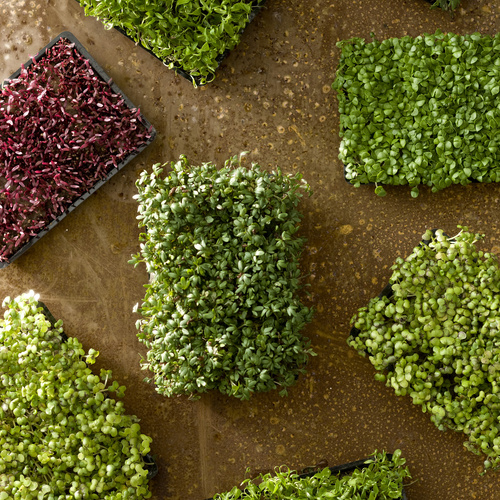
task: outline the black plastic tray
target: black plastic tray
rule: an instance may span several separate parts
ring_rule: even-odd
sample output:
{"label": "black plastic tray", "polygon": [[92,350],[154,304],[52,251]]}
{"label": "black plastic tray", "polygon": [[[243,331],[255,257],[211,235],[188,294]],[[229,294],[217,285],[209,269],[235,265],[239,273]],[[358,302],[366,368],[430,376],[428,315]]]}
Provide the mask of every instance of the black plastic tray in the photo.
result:
{"label": "black plastic tray", "polygon": [[[151,135],[147,142],[132,152],[115,167],[111,170],[105,178],[96,182],[89,190],[70,204],[64,212],[47,225],[27,242],[6,261],[0,263],[0,269],[4,268],[10,264],[22,255],[41,238],[57,225],[70,213],[92,194],[121,170],[150,144],[156,136],[156,131],[148,120],[141,113],[138,118],[144,127],[149,130]],[[46,56],[46,51],[57,43],[62,38],[66,39],[75,44],[75,48],[84,58],[88,60],[92,68],[101,79],[110,85],[112,91],[122,97],[129,108],[138,108],[130,100],[111,79],[107,74],[71,32],[62,32],[48,44],[38,52],[38,54],[25,63],[23,67],[28,68],[34,61],[38,61]],[[8,86],[10,80],[17,78],[20,74],[22,68],[20,68],[2,83],[2,87]]]}
{"label": "black plastic tray", "polygon": [[[143,456],[144,464],[145,469],[148,471],[147,478],[151,479],[158,474],[158,467],[152,455],[149,453]],[[38,305],[43,308],[43,313],[53,328],[57,321],[51,312],[45,304],[40,300],[38,300]],[[65,343],[68,339],[68,336],[62,331],[61,337]]]}
{"label": "black plastic tray", "polygon": [[[211,82],[201,83],[201,77],[191,75],[182,68],[179,64],[174,61],[173,64],[173,70],[180,75],[194,84],[196,87],[205,85]],[[160,61],[166,66],[171,63],[163,60],[156,55],[154,53],[139,42],[137,42],[122,29],[118,27],[113,28],[149,53],[154,57]],[[255,18],[262,8],[266,0],[261,0],[260,4],[256,0],[253,0],[252,6],[252,10],[249,15],[248,22],[244,29],[239,33],[242,34],[250,22]],[[228,49],[216,58],[217,68],[219,67],[222,62],[229,54],[232,51]],[[80,5],[81,7],[80,0],[75,0]]]}
{"label": "black plastic tray", "polygon": [[[347,475],[351,473],[357,469],[362,469],[367,467],[371,464],[366,462],[371,459],[370,457],[364,459],[328,468],[332,474],[338,474],[341,476]],[[326,468],[324,467],[313,466],[315,467],[306,467],[303,473],[299,474],[299,478],[304,478],[313,476],[317,473]],[[405,492],[403,487],[402,495],[399,500],[408,500]],[[389,460],[392,459],[393,454],[387,453],[386,456]],[[213,497],[212,497],[206,500],[213,500]]]}

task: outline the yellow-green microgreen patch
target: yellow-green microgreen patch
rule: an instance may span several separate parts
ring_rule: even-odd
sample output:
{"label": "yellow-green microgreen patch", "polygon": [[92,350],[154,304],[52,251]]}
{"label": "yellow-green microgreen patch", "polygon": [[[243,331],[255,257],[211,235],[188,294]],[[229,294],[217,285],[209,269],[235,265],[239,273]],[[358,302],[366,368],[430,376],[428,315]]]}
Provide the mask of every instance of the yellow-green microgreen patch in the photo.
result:
{"label": "yellow-green microgreen patch", "polygon": [[400,185],[406,184],[412,187],[412,196],[418,196],[418,185],[428,185],[435,192],[454,184],[467,184],[471,182],[500,182],[500,138],[498,131],[500,120],[500,33],[494,36],[442,34],[438,32],[413,38],[409,36],[369,42],[357,38],[337,43],[343,49],[333,88],[337,90],[339,103],[341,144],[339,157],[345,165],[345,178],[357,187],[370,183]]}
{"label": "yellow-green microgreen patch", "polygon": [[143,361],[143,367],[152,370],[157,391],[163,395],[186,394],[194,396],[211,389],[243,399],[249,398],[252,393],[281,388],[281,393],[286,395],[286,388],[294,384],[312,352],[308,340],[299,333],[312,316],[312,311],[301,303],[297,295],[301,282],[298,260],[305,240],[297,236],[301,215],[297,208],[303,190],[309,191],[309,186],[297,175],[283,175],[279,169],[271,175],[254,164],[250,169],[238,166],[235,157],[219,170],[211,163],[193,167],[182,155],[180,161],[167,166],[154,165],[152,173],[143,172],[138,180],[139,226],[147,230],[140,235],[141,250],[130,262],[137,265],[143,261],[152,278],[139,311],[144,317],[137,322],[139,339],[148,347],[147,359]]}
{"label": "yellow-green microgreen patch", "polygon": [[364,356],[368,355],[371,362],[379,372],[375,378],[394,388],[397,395],[410,395],[414,403],[430,414],[433,421],[440,430],[452,429],[464,432],[468,440],[464,444],[470,451],[486,454],[485,469],[500,467],[500,272],[497,256],[476,249],[475,242],[483,237],[463,229],[456,237],[448,238],[439,230],[434,233],[426,232],[423,244],[415,248],[407,259],[398,258],[392,269],[391,290],[370,301],[367,307],[361,308],[352,320],[354,327],[347,343]]}
{"label": "yellow-green microgreen patch", "polygon": [[7,309],[0,323],[0,500],[80,499],[84,500],[136,500],[149,498],[151,494],[148,487],[148,470],[143,458],[149,451],[152,439],[142,433],[137,416],[125,414],[124,403],[111,398],[124,396],[125,387],[112,380],[111,370],[102,370],[98,376],[89,368],[99,353],[91,348],[86,354],[78,339],[64,337],[61,320],[53,324],[41,308],[36,295],[28,293],[14,299],[6,298],[3,304]]}

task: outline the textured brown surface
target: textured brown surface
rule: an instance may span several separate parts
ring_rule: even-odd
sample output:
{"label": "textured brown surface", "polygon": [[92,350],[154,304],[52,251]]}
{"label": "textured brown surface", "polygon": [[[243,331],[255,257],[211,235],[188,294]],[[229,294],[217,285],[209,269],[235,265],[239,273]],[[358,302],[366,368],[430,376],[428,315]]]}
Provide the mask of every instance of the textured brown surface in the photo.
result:
{"label": "textured brown surface", "polygon": [[[494,500],[499,498],[500,472],[480,477],[482,459],[463,449],[461,434],[439,431],[408,398],[396,398],[392,390],[374,381],[372,365],[346,346],[350,316],[383,288],[395,257],[409,253],[426,228],[442,228],[451,235],[459,222],[487,235],[481,247],[500,252],[500,229],[498,221],[499,185],[456,186],[434,195],[424,188],[417,199],[412,199],[407,188],[390,188],[385,199],[375,196],[371,187],[355,189],[343,180],[342,166],[337,159],[339,118],[334,92],[330,90],[339,56],[336,41],[373,32],[379,38],[444,31],[493,34],[500,28],[500,7],[496,1],[464,0],[454,18],[418,0],[268,0],[262,12],[247,30],[242,41],[223,64],[214,83],[197,89],[115,31],[106,31],[98,21],[86,17],[74,0],[1,0],[0,5],[0,78],[5,78],[58,33],[71,30],[159,131],[156,142],[21,258],[0,273],[0,298],[35,289],[57,318],[64,319],[66,332],[101,352],[97,366],[111,368],[120,382],[127,385],[126,407],[141,418],[143,430],[154,438],[153,447],[161,472],[151,484],[155,499],[201,500],[239,483],[248,468],[265,471],[283,463],[298,468],[325,460],[331,465],[358,459],[376,450],[401,448],[416,481],[408,489],[409,500]],[[305,215],[302,233],[309,238],[302,260],[302,272],[309,273],[310,295],[304,299],[316,308],[316,316],[306,331],[318,355],[286,399],[270,392],[243,403],[214,393],[193,402],[181,397],[167,400],[144,383],[138,360],[144,349],[135,336],[133,305],[141,300],[147,276],[144,268],[134,269],[126,262],[138,249],[134,182],[139,172],[153,163],[175,160],[183,153],[193,162],[214,161],[220,164],[231,155],[248,150],[250,159],[270,168],[278,163],[285,172],[302,171],[315,193],[301,205]]]}

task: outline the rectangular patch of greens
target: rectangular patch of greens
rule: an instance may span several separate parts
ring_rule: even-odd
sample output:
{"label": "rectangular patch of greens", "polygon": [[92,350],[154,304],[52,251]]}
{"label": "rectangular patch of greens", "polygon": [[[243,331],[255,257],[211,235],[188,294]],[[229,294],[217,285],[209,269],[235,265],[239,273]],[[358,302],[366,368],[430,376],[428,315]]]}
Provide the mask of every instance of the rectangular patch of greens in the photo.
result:
{"label": "rectangular patch of greens", "polygon": [[133,40],[151,52],[171,69],[178,69],[190,77],[195,84],[204,84],[214,79],[216,70],[224,54],[234,48],[240,41],[241,34],[248,23],[253,10],[257,8],[265,0],[160,0],[153,2],[146,0],[77,0],[84,7],[86,16],[93,16],[102,21],[107,28],[116,28],[122,31]]}
{"label": "rectangular patch of greens", "polygon": [[459,4],[460,4],[460,0],[425,0],[432,4],[431,8],[440,8],[443,10],[448,10],[452,11],[458,8]]}
{"label": "rectangular patch of greens", "polygon": [[[494,36],[442,34],[438,32],[413,38],[407,37],[368,42],[355,38],[337,43],[342,51],[336,78],[332,86],[338,91],[341,143],[339,157],[345,165],[345,178],[357,187],[363,184],[409,185],[412,189],[412,196],[418,196],[418,185],[428,185],[435,192],[455,184],[467,184],[471,182],[500,182],[500,33]],[[381,186],[377,186],[377,194],[386,194]]]}
{"label": "rectangular patch of greens", "polygon": [[139,226],[146,230],[140,236],[141,250],[130,262],[134,264],[145,263],[147,270],[153,277],[139,311],[143,318],[137,322],[139,339],[149,348],[142,367],[153,372],[157,392],[169,396],[180,394],[195,396],[212,389],[247,400],[253,392],[263,392],[279,388],[284,396],[288,387],[294,384],[312,352],[309,341],[300,332],[311,319],[313,311],[301,302],[297,294],[302,284],[298,263],[305,239],[297,236],[301,215],[297,207],[304,191],[310,191],[300,174],[287,176],[280,171],[270,174],[255,164],[250,168],[241,167],[234,158],[219,170],[212,162],[195,167],[182,155],[180,161],[169,165],[154,165],[152,173],[144,171],[138,180]]}

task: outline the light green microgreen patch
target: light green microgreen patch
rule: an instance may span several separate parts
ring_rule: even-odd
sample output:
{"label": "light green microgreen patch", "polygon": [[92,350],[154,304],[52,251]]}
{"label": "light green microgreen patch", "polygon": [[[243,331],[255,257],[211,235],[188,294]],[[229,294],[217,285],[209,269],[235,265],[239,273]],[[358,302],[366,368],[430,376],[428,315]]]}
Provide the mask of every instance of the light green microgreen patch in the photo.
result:
{"label": "light green microgreen patch", "polygon": [[457,236],[448,239],[440,229],[433,234],[429,230],[423,235],[424,243],[415,248],[408,258],[396,260],[390,280],[393,293],[372,299],[366,307],[361,308],[351,321],[355,328],[347,342],[362,355],[367,356],[378,371],[376,379],[394,388],[397,395],[409,395],[441,430],[452,429],[464,432],[468,440],[465,445],[470,451],[486,454],[485,469],[500,467],[500,291],[500,271],[497,256],[476,249],[475,243],[484,236],[470,233],[464,228]]}
{"label": "light green microgreen patch", "polygon": [[390,459],[385,452],[379,453],[375,452],[365,465],[346,475],[335,474],[326,468],[309,477],[301,477],[295,472],[283,466],[278,469],[275,474],[261,474],[253,479],[247,479],[242,483],[241,488],[235,487],[231,491],[214,495],[213,500],[259,500],[263,499],[284,500],[328,500],[340,499],[359,500],[393,500],[402,498],[403,484],[404,480],[411,477],[408,469],[405,465],[405,459],[401,457],[401,450],[396,450]]}
{"label": "light green microgreen patch", "polygon": [[[356,186],[370,183],[411,186],[414,198],[418,195],[417,185],[428,185],[435,192],[455,184],[467,184],[471,182],[500,182],[500,139],[498,135],[500,120],[500,33],[494,36],[442,34],[438,32],[413,38],[408,36],[369,42],[356,38],[338,43],[342,53],[333,87],[337,92],[339,102],[341,143],[339,157],[345,165],[345,178]],[[384,194],[383,190],[377,189],[377,194]]]}
{"label": "light green microgreen patch", "polygon": [[248,22],[252,8],[258,6],[263,0],[78,0],[85,9],[85,14],[99,19],[109,28],[118,27],[134,40],[150,50],[170,68],[180,68],[193,77],[198,77],[201,84],[213,80],[219,57],[227,51],[232,49],[239,43],[241,34]]}
{"label": "light green microgreen patch", "polygon": [[112,379],[111,371],[102,369],[100,375],[94,375],[85,360],[92,361],[99,355],[97,351],[91,349],[87,355],[76,338],[65,339],[62,332],[62,321],[52,325],[37,302],[39,297],[30,292],[14,299],[6,298],[3,304],[7,309],[0,325],[0,499],[29,500],[51,499],[120,500],[137,500],[150,497],[147,475],[142,456],[149,452],[152,439],[141,433],[137,417],[126,415],[123,403],[110,396],[122,396],[125,388]]}
{"label": "light green microgreen patch", "polygon": [[180,161],[169,165],[154,165],[152,173],[143,172],[138,180],[139,226],[147,230],[140,235],[140,251],[130,262],[136,265],[143,262],[154,280],[146,288],[146,296],[138,310],[143,318],[137,322],[139,339],[148,347],[147,359],[143,361],[143,368],[152,370],[157,391],[163,395],[188,394],[193,396],[215,388],[226,394],[245,399],[253,393],[279,388],[286,394],[286,388],[294,384],[312,352],[308,340],[299,333],[311,317],[313,312],[300,301],[296,294],[302,285],[298,261],[305,239],[297,236],[301,215],[297,207],[303,193],[310,190],[300,175],[284,175],[279,169],[271,174],[254,165],[250,168],[240,167],[235,157],[219,170],[211,162],[195,167],[182,155]]}

